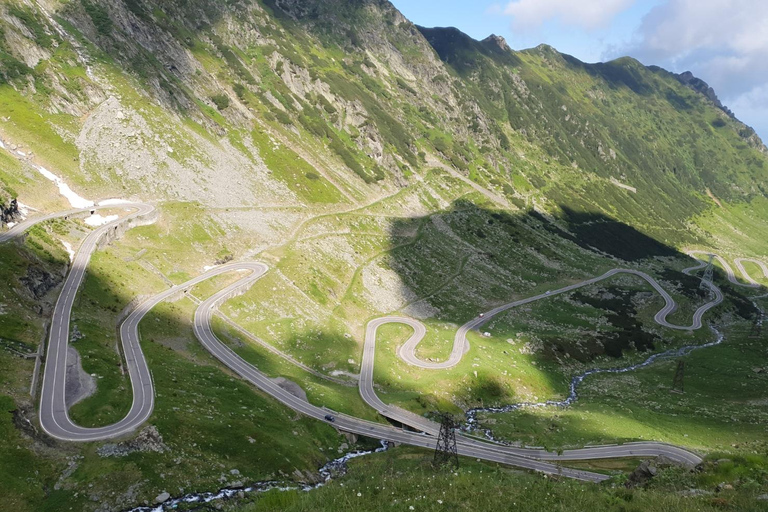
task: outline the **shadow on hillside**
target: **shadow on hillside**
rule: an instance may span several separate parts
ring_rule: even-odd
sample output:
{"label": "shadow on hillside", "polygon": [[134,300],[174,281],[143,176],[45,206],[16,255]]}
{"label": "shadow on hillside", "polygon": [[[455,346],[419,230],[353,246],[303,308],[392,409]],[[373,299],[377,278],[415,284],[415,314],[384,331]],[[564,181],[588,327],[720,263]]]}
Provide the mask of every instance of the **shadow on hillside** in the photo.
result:
{"label": "shadow on hillside", "polygon": [[[392,227],[393,240],[404,232],[421,232],[412,243],[388,253],[387,264],[401,279],[403,297],[425,297],[417,308],[405,308],[405,314],[423,313],[428,329],[431,319],[461,325],[483,312],[511,301],[546,292],[548,285],[553,289],[600,275],[610,268],[639,268],[666,282],[671,292],[685,296],[695,308],[708,300],[707,294],[699,289],[699,279],[676,270],[695,265],[692,258],[620,221],[599,213],[581,212],[563,208],[559,217],[550,219],[534,211],[511,213],[483,208],[466,201],[457,201],[446,212],[426,218],[405,218],[397,220]],[[601,284],[605,297],[572,296],[580,302],[601,310],[611,327],[576,340],[549,334],[541,336],[543,345],[530,356],[551,388],[566,393],[569,378],[560,363],[577,360],[587,364],[596,357],[606,356],[618,359],[634,350],[651,353],[664,349],[664,334],[652,334],[639,316],[635,296],[609,280]],[[708,314],[705,320],[715,322],[729,313],[750,319],[756,314],[754,306],[741,292],[728,285],[724,274],[716,270],[716,281],[726,294],[726,303]],[[495,381],[496,376],[487,374],[483,380],[476,377],[476,392],[463,397],[463,403],[489,404],[489,398],[499,404],[514,397]],[[498,319],[493,321],[493,337],[482,340],[496,353],[504,349],[519,351],[520,347],[510,348],[503,339],[514,338],[520,329],[514,322]],[[457,368],[470,373],[482,365],[467,363],[481,355],[478,341],[473,341],[471,350]],[[468,256],[470,263],[449,278],[458,261]],[[497,392],[486,394],[484,380],[488,381]],[[646,302],[652,296],[643,283],[645,298]],[[435,360],[442,360],[449,354],[444,350]],[[561,319],[541,318],[557,324]],[[663,304],[657,296],[654,303]]]}

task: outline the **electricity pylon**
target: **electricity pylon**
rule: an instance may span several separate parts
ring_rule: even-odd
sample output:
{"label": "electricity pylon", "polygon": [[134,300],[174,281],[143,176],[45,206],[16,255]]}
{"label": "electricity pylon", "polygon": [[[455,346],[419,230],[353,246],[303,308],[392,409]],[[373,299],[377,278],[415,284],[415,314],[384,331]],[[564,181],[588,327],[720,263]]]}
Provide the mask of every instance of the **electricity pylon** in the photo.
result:
{"label": "electricity pylon", "polygon": [[437,468],[449,464],[455,468],[459,468],[459,463],[457,451],[455,430],[457,425],[452,416],[448,414],[444,414],[442,418],[440,430],[434,456],[433,465]]}

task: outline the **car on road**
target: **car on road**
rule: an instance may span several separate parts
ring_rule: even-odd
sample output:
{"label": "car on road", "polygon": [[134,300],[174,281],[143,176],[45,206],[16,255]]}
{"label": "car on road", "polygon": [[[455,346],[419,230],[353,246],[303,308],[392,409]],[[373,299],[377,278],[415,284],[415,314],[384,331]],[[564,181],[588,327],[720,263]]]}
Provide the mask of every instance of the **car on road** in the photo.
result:
{"label": "car on road", "polygon": [[335,417],[329,414],[328,414],[326,415],[325,416],[325,420],[330,421],[328,422],[333,422],[335,421]]}
{"label": "car on road", "polygon": [[480,313],[479,316],[481,318],[483,318],[485,316],[484,313]]}

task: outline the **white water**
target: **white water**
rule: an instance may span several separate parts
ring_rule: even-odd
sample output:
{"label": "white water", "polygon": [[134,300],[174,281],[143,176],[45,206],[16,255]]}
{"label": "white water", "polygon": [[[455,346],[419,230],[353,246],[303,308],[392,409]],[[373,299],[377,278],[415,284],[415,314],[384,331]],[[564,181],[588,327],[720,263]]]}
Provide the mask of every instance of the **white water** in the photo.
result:
{"label": "white water", "polygon": [[128,510],[130,512],[161,512],[175,509],[182,504],[208,503],[219,500],[232,498],[240,492],[247,493],[262,493],[273,490],[281,492],[299,490],[307,492],[322,487],[336,475],[343,475],[346,471],[346,464],[349,460],[366,455],[386,451],[388,447],[387,441],[381,441],[381,447],[371,451],[358,451],[349,453],[340,458],[330,461],[317,471],[324,481],[316,484],[297,484],[289,485],[275,481],[260,482],[244,488],[225,488],[215,492],[189,494],[179,498],[174,498],[153,507],[139,507]]}

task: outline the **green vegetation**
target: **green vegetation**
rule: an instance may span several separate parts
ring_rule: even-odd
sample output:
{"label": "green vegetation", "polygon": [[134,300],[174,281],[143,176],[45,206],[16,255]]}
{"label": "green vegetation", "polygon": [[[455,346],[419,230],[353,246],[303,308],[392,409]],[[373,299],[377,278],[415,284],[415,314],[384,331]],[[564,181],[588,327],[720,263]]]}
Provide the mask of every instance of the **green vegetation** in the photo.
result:
{"label": "green vegetation", "polygon": [[[665,71],[628,59],[586,65],[545,46],[522,52],[507,51],[492,40],[477,42],[455,30],[418,28],[403,20],[387,2],[318,1],[288,2],[84,0],[63,2],[53,21],[33,3],[8,2],[0,22],[0,136],[13,151],[0,151],[0,199],[13,196],[43,212],[65,209],[66,200],[24,160],[45,166],[88,199],[123,197],[157,202],[158,222],[133,229],[93,258],[73,312],[74,345],[99,389],[70,410],[82,425],[105,425],[123,416],[132,401],[114,328],[129,303],[199,275],[203,268],[233,260],[263,260],[271,269],[249,290],[221,306],[231,321],[303,364],[298,368],[216,318],[213,327],[223,342],[271,377],[285,377],[303,389],[312,403],[375,421],[385,421],[363,403],[353,382],[360,365],[365,324],[372,318],[395,313],[422,319],[429,332],[416,351],[423,359],[444,360],[459,325],[498,305],[578,282],[619,266],[644,271],[659,280],[681,306],[668,319],[686,325],[706,298],[681,270],[692,265],[685,250],[713,250],[728,259],[768,255],[767,161],[751,131]],[[189,325],[198,301],[238,278],[233,272],[205,282],[174,302],[159,305],[140,325],[142,341],[158,392],[152,423],[171,451],[105,459],[96,453],[103,444],[54,444],[35,430],[35,400],[28,395],[33,361],[21,357],[38,349],[69,259],[62,242],[77,246],[89,229],[77,218],[38,225],[25,239],[0,246],[0,480],[3,501],[16,510],[127,509],[166,490],[175,495],[264,479],[291,480],[337,456],[344,439],[326,425],[299,417],[235,377],[200,348]],[[269,493],[252,499],[250,510],[410,509],[572,508],[602,510],[759,510],[765,487],[765,352],[747,333],[754,314],[749,291],[727,284],[720,270],[715,277],[727,300],[705,316],[727,335],[724,344],[686,355],[686,394],[669,393],[675,361],[661,362],[629,374],[592,376],[583,383],[579,402],[566,409],[547,408],[480,416],[483,426],[509,441],[557,448],[652,438],[691,447],[710,456],[701,473],[666,469],[647,489],[625,490],[620,484],[638,460],[573,464],[617,475],[605,487],[558,481],[466,460],[458,474],[425,472],[427,452],[401,448],[353,462],[349,476],[312,493]],[[483,326],[491,336],[469,333],[471,348],[459,365],[447,371],[420,371],[401,362],[395,351],[411,333],[405,326],[387,325],[379,331],[374,379],[382,399],[420,414],[566,397],[571,377],[591,368],[620,367],[645,360],[651,353],[712,341],[712,331],[680,332],[662,328],[652,320],[663,302],[644,281],[626,275],[509,311]],[[734,486],[715,495],[684,497],[677,493],[693,487],[712,491],[722,482]]]}
{"label": "green vegetation", "polygon": [[216,106],[220,111],[224,110],[230,106],[230,101],[228,96],[224,94],[218,94],[211,96],[211,100]]}
{"label": "green vegetation", "polygon": [[315,203],[337,203],[344,199],[337,188],[325,178],[319,175],[313,167],[291,149],[275,141],[266,133],[255,129],[252,135],[252,139],[261,157],[275,178],[283,182],[303,200]]}
{"label": "green vegetation", "polygon": [[[29,302],[20,303],[17,317],[1,314],[0,367],[3,393],[0,397],[0,455],[4,463],[0,491],[15,511],[87,509],[96,501],[118,508],[155,497],[160,486],[175,494],[197,490],[203,491],[221,485],[221,473],[226,473],[230,481],[254,481],[288,477],[297,470],[310,472],[338,454],[337,447],[344,439],[324,424],[298,417],[222,370],[197,343],[188,320],[195,305],[188,298],[176,303],[159,305],[141,325],[142,348],[152,369],[156,392],[156,409],[149,423],[156,426],[169,450],[163,453],[141,452],[122,458],[103,458],[96,453],[101,443],[72,446],[63,451],[51,450],[48,439],[33,427],[18,429],[36,416],[27,394],[33,361],[22,359],[7,347],[31,353],[42,334],[42,323],[29,317]],[[81,352],[86,370],[97,374],[99,392],[72,409],[73,419],[91,424],[118,420],[130,400],[130,392],[119,388],[128,383],[115,367],[113,315],[136,291],[137,282],[126,278],[139,273],[133,265],[122,267],[110,253],[97,253],[78,302],[74,321],[85,336],[72,344]],[[0,270],[9,280],[31,261],[57,273],[66,257],[59,248],[53,249],[46,229],[35,229],[24,245],[31,248],[20,253],[14,245],[0,245],[0,251],[6,251]],[[50,250],[57,256],[48,263],[36,262],[37,251],[45,259]],[[65,225],[49,227],[66,234]],[[142,287],[153,281],[144,274]],[[229,473],[232,468],[239,471],[237,478]],[[24,467],[10,472],[15,463]]]}
{"label": "green vegetation", "polygon": [[622,375],[596,375],[586,380],[582,387],[580,400],[570,408],[525,409],[519,412],[484,416],[495,433],[501,437],[518,440],[531,445],[556,448],[649,439],[684,445],[703,452],[725,451],[743,454],[764,453],[768,438],[761,425],[766,421],[764,409],[760,406],[768,389],[768,383],[761,363],[764,351],[759,341],[748,338],[749,324],[738,324],[724,331],[726,338],[722,345],[696,351],[685,357],[685,394],[670,393],[677,360],[661,362],[640,370]]}
{"label": "green vegetation", "polygon": [[102,5],[88,0],[81,0],[81,4],[93,23],[99,33],[103,36],[108,36],[111,32],[113,27],[113,23],[107,10]]}
{"label": "green vegetation", "polygon": [[[672,510],[680,512],[734,510],[767,510],[768,505],[756,498],[766,489],[766,459],[760,456],[741,457],[717,463],[713,460],[707,463],[703,472],[695,473],[677,468],[664,469],[648,488],[626,489],[622,484],[598,485],[551,479],[478,463],[471,459],[462,459],[459,471],[435,471],[431,464],[431,454],[408,448],[397,449],[353,460],[346,476],[312,492],[272,492],[247,499],[251,504],[232,504],[230,509],[246,512],[257,512],[280,509],[288,512],[319,511],[354,511],[362,509],[374,511],[407,510],[433,511],[458,510],[495,511],[505,507],[518,511],[540,511],[603,510],[637,512],[648,510]],[[616,472],[616,462],[608,461],[587,465],[592,470]],[[681,494],[692,489],[705,490],[704,496],[686,496]],[[730,488],[717,494],[713,491],[718,484],[727,484]],[[638,461],[625,461],[628,466]]]}

